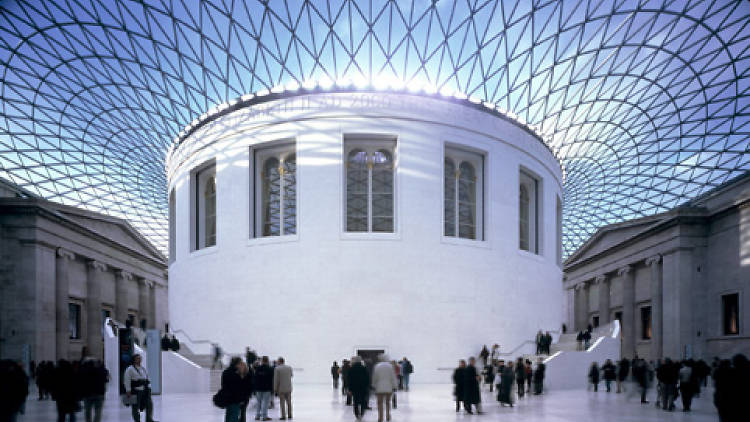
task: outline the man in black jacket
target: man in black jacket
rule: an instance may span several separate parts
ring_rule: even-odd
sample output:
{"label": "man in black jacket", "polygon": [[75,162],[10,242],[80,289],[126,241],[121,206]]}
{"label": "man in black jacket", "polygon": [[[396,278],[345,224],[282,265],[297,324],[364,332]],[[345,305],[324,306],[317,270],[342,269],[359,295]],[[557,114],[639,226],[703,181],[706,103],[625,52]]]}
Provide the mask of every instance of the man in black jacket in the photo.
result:
{"label": "man in black jacket", "polygon": [[352,394],[354,402],[354,412],[355,416],[358,420],[363,417],[367,404],[367,399],[370,386],[370,377],[367,369],[362,363],[361,357],[356,356],[352,358],[352,365],[347,374],[348,378],[347,381],[348,389]]}
{"label": "man in black jacket", "polygon": [[109,380],[109,373],[101,361],[89,359],[83,362],[80,372],[82,393],[84,403],[85,415],[86,422],[100,422],[103,402],[106,391],[106,386]]}
{"label": "man in black jacket", "polygon": [[221,394],[223,394],[226,407],[225,421],[230,422],[238,422],[240,418],[241,406],[245,397],[245,389],[242,378],[238,371],[238,365],[242,359],[238,357],[234,357],[227,368],[223,372],[221,378]]}
{"label": "man in black jacket", "polygon": [[257,407],[255,420],[260,420],[267,421],[272,419],[268,417],[268,408],[272,393],[273,387],[273,370],[269,364],[269,360],[268,356],[263,356],[261,359],[261,364],[255,369],[254,384],[254,389],[257,399]]}

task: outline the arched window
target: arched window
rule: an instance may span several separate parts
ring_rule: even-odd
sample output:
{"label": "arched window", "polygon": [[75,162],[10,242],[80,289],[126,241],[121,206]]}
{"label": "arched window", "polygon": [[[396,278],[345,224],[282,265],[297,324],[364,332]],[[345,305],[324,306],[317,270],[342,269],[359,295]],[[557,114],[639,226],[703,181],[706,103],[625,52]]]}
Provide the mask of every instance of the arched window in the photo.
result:
{"label": "arched window", "polygon": [[528,190],[525,185],[521,184],[519,190],[519,231],[520,235],[519,244],[520,249],[529,251],[529,216],[530,200]]}
{"label": "arched window", "polygon": [[483,195],[483,155],[477,153],[450,148],[446,148],[444,164],[444,236],[449,237],[458,237],[468,239],[482,239]]}
{"label": "arched window", "polygon": [[394,157],[395,141],[383,141],[361,140],[345,140],[345,151],[346,161],[345,166],[346,178],[345,231],[350,232],[394,232]]}
{"label": "arched window", "polygon": [[295,145],[289,143],[254,150],[256,167],[256,184],[257,200],[255,237],[261,237],[280,236],[296,234],[297,217],[296,176],[296,162]]}
{"label": "arched window", "polygon": [[205,247],[214,246],[216,243],[216,187],[215,176],[211,175],[206,181],[204,189],[204,207],[205,211],[204,216],[205,238]]}

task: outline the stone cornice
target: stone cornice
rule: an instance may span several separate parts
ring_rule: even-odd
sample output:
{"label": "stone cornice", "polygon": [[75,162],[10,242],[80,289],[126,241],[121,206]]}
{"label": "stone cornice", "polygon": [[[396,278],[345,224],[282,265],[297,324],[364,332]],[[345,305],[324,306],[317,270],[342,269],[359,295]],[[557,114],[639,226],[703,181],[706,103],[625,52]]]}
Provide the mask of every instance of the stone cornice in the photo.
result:
{"label": "stone cornice", "polygon": [[133,274],[127,271],[120,269],[115,269],[114,274],[115,272],[116,279],[127,281],[130,281],[134,279],[134,278]]}
{"label": "stone cornice", "polygon": [[620,276],[628,274],[632,272],[632,267],[631,265],[627,265],[622,267],[617,270],[617,275]]}
{"label": "stone cornice", "polygon": [[101,262],[92,259],[87,261],[87,266],[91,269],[97,271],[97,270],[103,272],[107,270],[107,265]]}
{"label": "stone cornice", "polygon": [[597,276],[594,280],[595,285],[596,284],[600,284],[608,282],[609,277],[605,274]]}
{"label": "stone cornice", "polygon": [[74,253],[70,251],[60,247],[61,248],[57,248],[56,253],[58,257],[69,260],[73,260],[75,258],[75,254]]}

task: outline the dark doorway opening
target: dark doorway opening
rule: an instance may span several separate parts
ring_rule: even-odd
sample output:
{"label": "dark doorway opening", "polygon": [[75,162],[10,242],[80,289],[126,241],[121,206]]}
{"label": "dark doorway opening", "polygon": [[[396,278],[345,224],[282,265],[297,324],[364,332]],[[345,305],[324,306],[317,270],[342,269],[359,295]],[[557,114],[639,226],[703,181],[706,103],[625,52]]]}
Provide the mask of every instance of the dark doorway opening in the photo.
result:
{"label": "dark doorway opening", "polygon": [[369,363],[370,366],[378,362],[378,356],[385,353],[385,350],[381,349],[357,349],[357,355],[361,357],[365,363]]}

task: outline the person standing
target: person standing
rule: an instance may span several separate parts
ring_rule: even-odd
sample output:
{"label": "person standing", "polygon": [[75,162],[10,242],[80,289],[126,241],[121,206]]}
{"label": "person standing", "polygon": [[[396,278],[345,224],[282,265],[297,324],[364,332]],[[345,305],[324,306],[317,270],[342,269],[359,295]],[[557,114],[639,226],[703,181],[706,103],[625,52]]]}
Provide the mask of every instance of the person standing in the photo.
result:
{"label": "person standing", "polygon": [[351,358],[352,364],[350,370],[349,368],[347,379],[348,389],[352,396],[354,413],[357,420],[361,419],[364,415],[367,405],[367,401],[368,391],[370,387],[370,379],[368,371],[362,363],[362,359],[358,355]]}
{"label": "person standing", "polygon": [[262,356],[260,365],[255,369],[254,384],[253,389],[255,392],[257,402],[256,409],[256,415],[255,419],[266,421],[271,420],[268,416],[268,408],[273,388],[273,382],[274,372],[270,365],[268,356]]}
{"label": "person standing", "polygon": [[145,410],[146,414],[146,422],[156,422],[153,418],[153,404],[151,394],[150,383],[146,369],[141,366],[142,358],[140,354],[134,354],[132,364],[125,370],[123,382],[125,388],[127,397],[136,396],[135,403],[131,405],[131,411],[134,422],[140,422],[140,412]]}
{"label": "person standing", "polygon": [[410,376],[414,370],[412,363],[404,356],[402,363],[401,372],[403,376],[404,391],[409,391],[409,384]]}
{"label": "person standing", "polygon": [[598,391],[598,384],[600,380],[600,373],[599,368],[597,362],[592,362],[589,370],[588,377],[590,382],[593,387],[593,391],[596,392]]}
{"label": "person standing", "polygon": [[490,360],[490,362],[496,362],[499,357],[500,350],[500,346],[496,343],[497,344],[493,344],[491,351]]}
{"label": "person standing", "polygon": [[648,365],[644,360],[640,359],[636,356],[632,361],[632,372],[633,378],[639,387],[641,392],[641,403],[646,404],[650,403],[646,400],[647,389],[648,391],[649,375],[649,370]]}
{"label": "person standing", "polygon": [[243,380],[240,374],[239,365],[242,361],[240,357],[232,358],[228,367],[222,372],[221,379],[221,389],[219,393],[224,396],[224,400],[226,405],[225,410],[225,422],[239,422],[241,414],[242,404],[245,398],[245,388],[243,384]]}
{"label": "person standing", "polygon": [[340,370],[341,370],[336,361],[334,361],[332,366],[330,369],[331,377],[332,375],[333,387],[334,389],[338,389]]}
{"label": "person standing", "polygon": [[616,377],[616,366],[612,363],[610,359],[607,359],[601,369],[602,370],[606,388],[606,392],[611,392],[611,385],[612,381],[615,381]]}
{"label": "person standing", "polygon": [[103,403],[106,391],[106,386],[109,380],[109,373],[100,360],[87,359],[83,364],[81,368],[81,374],[82,392],[84,404],[84,412],[86,422],[100,422]]}
{"label": "person standing", "polygon": [[544,336],[542,332],[542,330],[539,330],[535,337],[536,349],[536,355],[539,355],[543,353],[543,348]]}
{"label": "person standing", "polygon": [[454,385],[454,394],[456,405],[456,412],[459,412],[461,403],[463,402],[464,392],[464,376],[466,365],[466,360],[461,359],[457,368],[455,368],[452,376],[452,380]]}
{"label": "person standing", "polygon": [[533,369],[532,368],[532,362],[526,358],[524,367],[525,371],[525,378],[527,386],[526,391],[527,394],[531,392],[532,380]]}
{"label": "person standing", "polygon": [[483,345],[479,355],[480,359],[482,362],[483,367],[487,366],[489,354],[489,351],[486,345]]}
{"label": "person standing", "polygon": [[253,373],[249,366],[244,362],[240,361],[237,366],[237,371],[241,379],[242,402],[240,404],[240,413],[239,422],[246,422],[246,416],[247,410],[253,391]]}
{"label": "person standing", "polygon": [[348,383],[348,373],[351,368],[351,364],[348,360],[344,359],[342,362],[341,372],[342,378],[342,395],[346,395],[346,405],[352,405],[352,395],[351,395]]}
{"label": "person standing", "polygon": [[377,397],[378,418],[378,422],[383,422],[383,408],[385,404],[385,411],[386,421],[390,421],[391,394],[398,389],[398,385],[395,373],[387,355],[384,354],[379,356],[379,363],[376,364],[373,370],[372,385]]}
{"label": "person standing", "polygon": [[217,365],[219,369],[223,369],[223,365],[221,361],[223,354],[222,350],[218,343],[213,344],[214,349],[213,360],[211,367],[212,371]]}
{"label": "person standing", "polygon": [[257,354],[248,346],[247,345],[245,353],[245,357],[246,363],[249,368],[252,367],[252,366],[257,359]]}
{"label": "person standing", "polygon": [[517,386],[517,393],[519,398],[523,398],[525,389],[524,390],[526,372],[524,363],[523,359],[519,357],[517,360],[515,368],[515,378]]}
{"label": "person standing", "polygon": [[473,414],[472,409],[472,405],[474,405],[478,414],[482,414],[481,407],[481,397],[479,383],[481,378],[475,366],[476,361],[474,357],[470,357],[468,364],[464,371],[464,389],[463,387],[464,405],[465,411],[470,414]]}
{"label": "person standing", "polygon": [[534,392],[535,395],[540,395],[543,391],[543,383],[545,375],[545,371],[546,367],[544,363],[543,364],[543,359],[539,358],[536,370],[533,372]]}
{"label": "person standing", "polygon": [[291,367],[285,363],[284,357],[279,357],[277,360],[277,365],[274,370],[273,385],[274,393],[279,397],[281,420],[286,420],[287,418],[292,419],[292,405],[291,400],[293,371]]}
{"label": "person standing", "polygon": [[489,389],[491,393],[493,391],[494,371],[494,365],[493,367],[494,362],[492,362],[488,365],[483,368],[482,373],[484,379],[484,383],[489,385]]}
{"label": "person standing", "polygon": [[552,337],[548,330],[547,332],[546,330],[544,337],[544,349],[543,353],[547,355],[551,354],[550,353],[550,349],[552,342]]}
{"label": "person standing", "polygon": [[515,379],[515,370],[513,367],[513,362],[509,361],[507,366],[502,369],[502,372],[500,390],[498,398],[502,406],[508,405],[513,408],[512,391]]}
{"label": "person standing", "polygon": [[20,412],[21,413],[28,394],[28,379],[22,367],[15,362],[7,360],[0,360],[0,400],[0,421],[4,421],[15,422]]}

